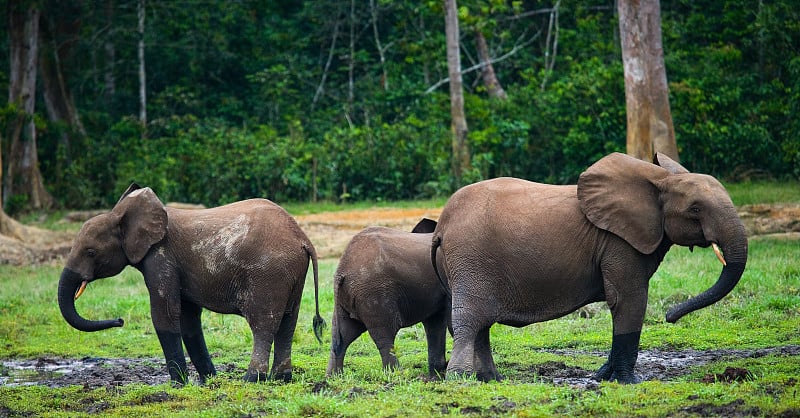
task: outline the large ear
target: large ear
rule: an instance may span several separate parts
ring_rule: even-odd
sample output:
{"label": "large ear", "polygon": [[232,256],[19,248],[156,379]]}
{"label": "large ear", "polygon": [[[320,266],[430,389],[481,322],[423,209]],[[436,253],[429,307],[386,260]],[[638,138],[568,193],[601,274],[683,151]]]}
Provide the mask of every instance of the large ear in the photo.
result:
{"label": "large ear", "polygon": [[411,232],[414,233],[433,233],[436,227],[437,222],[428,218],[422,218],[419,222],[413,229]]}
{"label": "large ear", "polygon": [[677,162],[673,160],[666,155],[662,153],[656,153],[654,157],[654,162],[661,167],[664,168],[672,174],[678,174],[689,173],[689,171]]}
{"label": "large ear", "polygon": [[664,234],[663,217],[659,197],[660,192],[653,183],[669,174],[666,169],[621,153],[614,153],[603,158],[588,168],[579,178],[577,189],[581,210],[595,226],[613,233],[623,239],[644,255],[653,252],[661,242]]}
{"label": "large ear", "polygon": [[135,264],[141,261],[147,253],[152,245],[160,241],[165,237],[167,229],[167,215],[164,206],[152,190],[148,187],[136,189],[124,195],[113,209],[111,213],[117,213],[120,217],[120,232],[122,236],[122,242],[125,253],[131,264]]}

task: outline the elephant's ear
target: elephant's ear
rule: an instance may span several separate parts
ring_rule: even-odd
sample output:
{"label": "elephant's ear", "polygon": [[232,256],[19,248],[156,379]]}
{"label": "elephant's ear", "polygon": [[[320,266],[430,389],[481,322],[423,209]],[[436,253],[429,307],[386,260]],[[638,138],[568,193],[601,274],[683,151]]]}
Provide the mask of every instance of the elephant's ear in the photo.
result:
{"label": "elephant's ear", "polygon": [[654,157],[655,163],[668,171],[672,174],[680,174],[689,173],[689,171],[677,162],[673,160],[666,155],[662,153],[657,153]]}
{"label": "elephant's ear", "polygon": [[643,254],[651,254],[661,242],[664,234],[663,217],[659,197],[659,190],[653,183],[667,176],[668,171],[655,165],[621,153],[614,153],[603,158],[588,168],[579,178],[577,189],[581,209],[585,215],[595,226],[619,236]]}
{"label": "elephant's ear", "polygon": [[118,204],[127,196],[133,191],[141,189],[141,186],[134,182],[135,183],[131,183],[124,193],[122,194],[117,203]]}
{"label": "elephant's ear", "polygon": [[433,233],[436,227],[437,222],[428,218],[422,218],[419,222],[413,229],[411,232],[414,233]]}
{"label": "elephant's ear", "polygon": [[165,237],[167,229],[167,215],[164,206],[152,190],[148,187],[136,189],[123,196],[112,211],[120,215],[120,231],[122,238],[122,243],[125,253],[131,264],[135,264],[141,261],[147,253],[152,245],[160,241]]}

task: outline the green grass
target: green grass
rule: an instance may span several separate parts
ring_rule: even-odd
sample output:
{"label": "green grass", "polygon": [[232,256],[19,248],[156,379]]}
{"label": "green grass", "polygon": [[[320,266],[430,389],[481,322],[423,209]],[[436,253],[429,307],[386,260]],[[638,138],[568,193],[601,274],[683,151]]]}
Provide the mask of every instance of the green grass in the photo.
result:
{"label": "green grass", "polygon": [[753,182],[735,183],[725,184],[725,186],[731,196],[733,203],[738,206],[747,204],[768,203],[800,203],[800,181],[755,181]]}
{"label": "green grass", "polygon": [[[496,325],[490,332],[494,355],[505,381],[484,384],[471,380],[427,381],[425,335],[420,325],[402,330],[396,342],[402,369],[384,373],[376,347],[365,334],[348,349],[344,375],[325,380],[331,329],[325,331],[325,344],[319,345],[312,334],[313,286],[309,276],[303,298],[293,351],[294,379],[291,383],[246,384],[240,381],[250,357],[252,337],[245,321],[235,316],[204,312],[206,339],[215,364],[231,366],[235,371],[218,375],[205,386],[129,385],[92,389],[79,386],[52,388],[40,386],[0,387],[0,416],[176,416],[181,417],[308,416],[429,416],[434,415],[597,416],[800,415],[800,360],[776,355],[716,361],[693,369],[691,374],[669,381],[649,381],[636,385],[603,384],[591,389],[544,383],[530,370],[551,360],[592,371],[601,365],[611,342],[611,314],[603,305],[587,319],[573,313],[561,319],[517,328]],[[800,241],[756,238],[751,240],[747,271],[733,292],[715,305],[693,313],[670,325],[664,321],[665,312],[673,305],[705,289],[716,280],[721,268],[711,250],[673,247],[652,280],[640,349],[750,349],[800,345]],[[69,327],[60,316],[56,301],[56,288],[61,266],[51,265],[20,267],[0,265],[0,359],[108,357],[163,358],[150,320],[148,296],[140,273],[130,267],[117,277],[93,282],[76,305],[84,316],[95,319],[123,317],[126,326],[95,333],[83,333]],[[797,183],[755,183],[727,186],[735,203],[800,202],[800,188]],[[442,207],[444,199],[424,202],[377,202],[341,205],[286,204],[290,213],[301,214],[379,206]],[[332,278],[338,260],[321,260],[320,308],[329,326],[333,303]],[[702,383],[702,376],[723,372],[727,366],[745,368],[752,374],[745,381]],[[59,224],[60,214],[27,218],[24,222],[61,230],[77,229],[74,224]],[[559,349],[575,350],[573,356],[553,353]]]}
{"label": "green grass", "polygon": [[[611,334],[610,315],[605,307],[588,319],[574,315],[517,329],[498,325],[492,328],[492,343],[499,369],[509,379],[486,384],[468,380],[429,382],[422,378],[426,368],[426,344],[421,325],[403,330],[396,341],[402,369],[391,373],[380,370],[380,358],[371,340],[365,334],[349,348],[344,375],[324,381],[330,331],[326,330],[326,344],[319,345],[312,335],[313,287],[309,276],[296,335],[293,359],[295,371],[293,383],[246,384],[239,380],[249,360],[252,338],[244,319],[205,312],[204,323],[209,348],[216,364],[231,364],[238,372],[219,375],[206,386],[191,385],[184,387],[131,385],[96,389],[28,387],[0,387],[0,413],[43,416],[82,416],[98,410],[104,415],[219,416],[277,415],[296,416],[423,416],[474,412],[486,415],[637,415],[650,416],[687,415],[690,408],[723,408],[727,405],[759,414],[799,413],[800,405],[797,389],[800,364],[795,358],[772,356],[722,361],[697,368],[693,374],[674,381],[650,381],[629,387],[607,382],[592,390],[541,383],[524,370],[552,360],[594,371],[604,359],[590,353],[609,350]],[[747,271],[737,288],[719,303],[683,318],[675,325],[665,323],[664,314],[671,305],[708,287],[721,270],[712,252],[674,247],[651,282],[650,297],[641,349],[679,349],[756,348],[800,344],[800,267],[797,263],[798,241],[753,239]],[[129,267],[118,277],[92,283],[77,304],[80,312],[90,318],[124,317],[126,326],[96,333],[82,333],[69,327],[61,317],[56,304],[56,287],[60,266],[13,267],[0,265],[0,358],[71,357],[162,357],[150,320],[147,293],[139,272]],[[333,301],[331,281],[337,260],[321,260],[321,311],[329,323]],[[747,368],[753,375],[749,381],[730,383],[702,383],[698,380],[707,373],[720,373],[728,366]],[[587,354],[556,355],[546,350],[568,348]]]}

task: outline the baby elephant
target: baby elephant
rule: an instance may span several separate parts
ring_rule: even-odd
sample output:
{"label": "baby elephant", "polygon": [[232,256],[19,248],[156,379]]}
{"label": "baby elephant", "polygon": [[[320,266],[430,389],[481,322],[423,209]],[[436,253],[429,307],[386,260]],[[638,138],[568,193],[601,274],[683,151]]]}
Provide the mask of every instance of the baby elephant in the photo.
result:
{"label": "baby elephant", "polygon": [[430,375],[442,374],[446,371],[445,350],[446,331],[449,320],[449,300],[444,289],[438,280],[431,261],[431,238],[437,222],[424,218],[410,233],[383,227],[369,227],[353,237],[340,260],[334,279],[335,306],[332,322],[332,345],[327,371],[328,376],[342,371],[345,353],[349,345],[366,330],[370,335],[380,352],[384,368],[394,369],[399,365],[394,348],[394,341],[399,329],[423,322],[428,344],[428,363]]}

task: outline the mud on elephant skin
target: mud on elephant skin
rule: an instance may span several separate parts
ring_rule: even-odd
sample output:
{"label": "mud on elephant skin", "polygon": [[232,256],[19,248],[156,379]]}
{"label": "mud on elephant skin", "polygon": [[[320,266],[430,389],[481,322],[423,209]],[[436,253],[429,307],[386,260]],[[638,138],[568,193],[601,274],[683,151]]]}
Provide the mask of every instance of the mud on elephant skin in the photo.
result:
{"label": "mud on elephant skin", "polygon": [[436,222],[429,219],[422,219],[411,233],[383,227],[370,227],[355,235],[350,242],[340,260],[334,279],[334,297],[335,303],[332,324],[332,346],[327,371],[328,376],[342,372],[345,353],[350,344],[366,330],[379,350],[384,368],[392,369],[399,366],[394,344],[398,330],[422,322],[427,336],[429,374],[435,376],[444,373],[446,368],[445,351],[445,341],[449,315],[449,305],[446,293],[436,277],[430,258],[430,242]]}
{"label": "mud on elephant skin", "polygon": [[453,351],[447,370],[447,375],[474,374],[481,380],[499,379],[490,348],[489,329],[494,322],[517,327],[561,317],[591,302],[607,301],[612,313],[613,337],[608,360],[595,375],[597,379],[633,383],[639,381],[634,374],[650,279],[672,245],[707,247],[713,246],[724,266],[716,283],[706,291],[670,309],[665,319],[673,323],[684,315],[717,302],[731,291],[741,278],[747,259],[748,245],[745,230],[726,190],[714,177],[689,172],[678,163],[659,153],[654,164],[616,153],[600,159],[582,174],[577,185],[555,186],[508,178],[487,180],[467,186],[454,193],[442,211],[432,242],[434,264],[437,248],[443,256],[442,278],[450,288],[452,296]]}
{"label": "mud on elephant skin", "polygon": [[[122,319],[96,321],[83,318],[76,310],[75,301],[91,281],[117,275],[129,264],[142,272],[149,294],[152,321],[164,354],[171,381],[184,384],[188,375],[182,343],[202,380],[217,373],[208,353],[201,325],[202,308],[221,313],[240,315],[246,319],[253,333],[253,353],[245,377],[250,382],[269,378],[290,380],[292,371],[291,359],[292,339],[296,326],[301,297],[310,260],[313,268],[315,295],[318,287],[318,265],[314,247],[292,217],[279,206],[265,199],[252,199],[210,209],[188,210],[165,207],[151,189],[132,184],[111,211],[94,217],[85,223],[75,239],[59,281],[58,302],[63,316],[70,325],[81,331],[96,331],[124,325]],[[318,299],[314,327],[318,339],[324,322],[320,316]],[[274,343],[274,361],[270,372],[268,360]]]}

